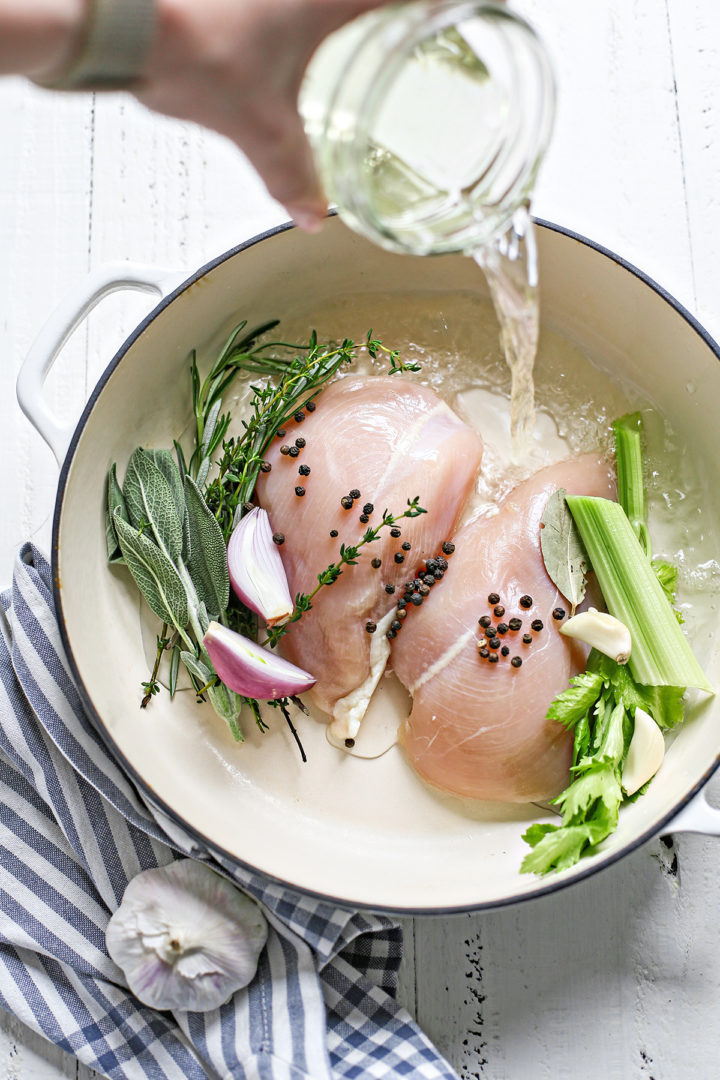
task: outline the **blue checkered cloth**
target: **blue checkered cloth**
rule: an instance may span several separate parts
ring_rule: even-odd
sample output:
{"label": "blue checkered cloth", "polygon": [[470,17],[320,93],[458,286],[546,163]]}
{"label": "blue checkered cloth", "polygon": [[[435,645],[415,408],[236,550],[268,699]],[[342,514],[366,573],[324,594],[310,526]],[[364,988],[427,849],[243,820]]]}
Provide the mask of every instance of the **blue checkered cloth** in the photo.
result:
{"label": "blue checkered cloth", "polygon": [[[108,752],[84,712],[65,658],[54,613],[50,568],[42,555],[28,543],[16,559],[12,588],[0,595],[0,1006],[93,1069],[119,1080],[198,1080],[207,1076],[241,1080],[315,1080],[412,1077],[421,1080],[458,1080],[454,1072],[395,999],[402,944],[401,929],[387,917],[339,908],[310,898],[216,859],[143,799]],[[228,876],[263,905],[271,930],[254,982],[220,1009],[205,1013],[152,1011],[134,998],[105,948],[105,929],[130,880],[141,871],[187,856],[202,860]]]}

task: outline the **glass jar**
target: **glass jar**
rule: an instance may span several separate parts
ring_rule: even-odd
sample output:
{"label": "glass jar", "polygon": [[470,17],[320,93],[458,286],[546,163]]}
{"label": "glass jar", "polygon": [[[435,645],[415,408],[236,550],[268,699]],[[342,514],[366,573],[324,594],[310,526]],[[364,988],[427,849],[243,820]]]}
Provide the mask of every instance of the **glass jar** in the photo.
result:
{"label": "glass jar", "polygon": [[389,250],[425,255],[449,252],[477,253],[507,231],[516,210],[528,204],[539,165],[550,136],[554,111],[554,80],[547,54],[534,29],[500,2],[416,1],[367,13],[328,37],[313,56],[300,91],[300,109],[326,191],[349,226]]}

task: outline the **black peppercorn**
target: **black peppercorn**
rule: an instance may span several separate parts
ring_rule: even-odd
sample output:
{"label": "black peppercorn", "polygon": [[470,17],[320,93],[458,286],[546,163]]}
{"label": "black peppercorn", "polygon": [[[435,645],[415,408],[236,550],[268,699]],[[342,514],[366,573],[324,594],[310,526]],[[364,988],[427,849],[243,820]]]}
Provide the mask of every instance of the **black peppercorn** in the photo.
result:
{"label": "black peppercorn", "polygon": [[302,411],[298,411],[298,412],[294,414],[294,419],[296,423],[301,423],[305,419],[305,415]]}
{"label": "black peppercorn", "polygon": [[269,473],[272,469],[272,464],[267,461],[263,461],[260,468],[263,473]]}
{"label": "black peppercorn", "polygon": [[353,504],[353,499],[349,496],[343,496],[340,501],[343,508],[348,510],[352,508]]}
{"label": "black peppercorn", "polygon": [[290,448],[288,445],[285,445],[281,446],[280,451],[283,456],[288,456],[290,452]]}
{"label": "black peppercorn", "polygon": [[402,619],[406,618],[407,614],[407,610],[404,606],[403,608],[398,608],[395,614],[396,614],[397,618],[402,620]]}
{"label": "black peppercorn", "polygon": [[505,622],[501,622],[497,624],[496,633],[499,635],[504,635],[508,632],[509,628],[508,624],[504,623]]}
{"label": "black peppercorn", "polygon": [[368,515],[363,513],[359,517],[360,522],[364,524],[368,523],[369,521],[369,517]]}
{"label": "black peppercorn", "polygon": [[541,619],[536,619],[531,622],[531,630],[538,632],[543,630],[543,623]]}
{"label": "black peppercorn", "polygon": [[510,662],[514,668],[518,668],[522,666],[522,658],[518,656],[513,656]]}
{"label": "black peppercorn", "polygon": [[288,453],[291,458],[296,458],[300,455],[300,450],[295,446],[290,446]]}
{"label": "black peppercorn", "polygon": [[298,471],[299,475],[306,476],[310,475],[311,471],[311,467],[307,464],[303,464],[299,466]]}
{"label": "black peppercorn", "polygon": [[390,531],[390,535],[394,538],[399,538],[401,535],[401,529],[398,527],[393,527]]}
{"label": "black peppercorn", "polygon": [[309,412],[314,412],[317,407],[315,401],[307,401],[304,407]]}
{"label": "black peppercorn", "polygon": [[510,651],[508,645],[503,645],[500,651],[503,656],[508,656]]}
{"label": "black peppercorn", "polygon": [[305,496],[305,489],[302,485],[298,485],[294,488],[296,496],[301,497]]}
{"label": "black peppercorn", "polygon": [[520,597],[519,603],[522,608],[527,609],[532,608],[533,600],[529,594],[525,594]]}
{"label": "black peppercorn", "polygon": [[277,438],[283,438],[286,434],[286,429],[282,428],[279,428],[276,433]]}
{"label": "black peppercorn", "polygon": [[422,595],[418,592],[413,592],[410,597],[411,602],[415,606],[420,606],[423,601]]}
{"label": "black peppercorn", "polygon": [[520,629],[522,625],[522,621],[518,618],[510,618],[508,625],[510,630],[516,631]]}
{"label": "black peppercorn", "polygon": [[488,639],[488,644],[490,648],[496,650],[500,647],[501,643],[497,637],[493,637]]}
{"label": "black peppercorn", "polygon": [[428,586],[424,584],[421,584],[418,590],[423,598],[429,594],[430,590]]}
{"label": "black peppercorn", "polygon": [[488,658],[490,655],[488,647],[483,646],[478,649],[479,656],[483,658]]}
{"label": "black peppercorn", "polygon": [[406,541],[402,543],[401,548],[405,551],[410,551],[412,546],[410,542]]}
{"label": "black peppercorn", "polygon": [[494,607],[494,615],[499,618],[505,614],[505,609],[503,605],[498,605]]}
{"label": "black peppercorn", "polygon": [[306,445],[306,441],[304,437],[299,437],[295,439],[295,446],[300,449],[304,448]]}
{"label": "black peppercorn", "polygon": [[358,499],[361,497],[361,492],[357,489],[352,489],[349,493],[350,496],[353,500]]}
{"label": "black peppercorn", "polygon": [[330,534],[329,534],[331,538],[337,538],[338,534],[338,530],[334,529],[332,531],[331,529]]}
{"label": "black peppercorn", "polygon": [[371,620],[366,623],[365,627],[366,631],[370,634],[375,633],[377,628],[377,624]]}
{"label": "black peppercorn", "polygon": [[391,595],[395,593],[395,586],[392,584],[385,584],[385,592]]}
{"label": "black peppercorn", "polygon": [[371,566],[376,569],[382,565],[382,560],[378,557],[374,557],[371,561]]}
{"label": "black peppercorn", "polygon": [[[397,602],[397,607],[400,611],[400,609],[405,609],[407,605],[407,600],[401,597]],[[388,586],[386,586],[386,591],[388,591]],[[392,588],[394,592],[394,587],[392,587]]]}
{"label": "black peppercorn", "polygon": [[435,579],[432,574],[428,574],[423,576],[422,580],[425,585],[432,587],[435,583]]}
{"label": "black peppercorn", "polygon": [[448,560],[441,556],[437,558],[437,565],[440,570],[445,571],[447,570],[449,565],[447,561]]}
{"label": "black peppercorn", "polygon": [[397,636],[397,632],[393,629],[391,628],[387,630],[386,636],[387,638],[392,640],[393,639]]}
{"label": "black peppercorn", "polygon": [[391,623],[391,628],[397,632],[402,628],[402,623],[399,619],[394,619]]}
{"label": "black peppercorn", "polygon": [[488,658],[489,663],[497,663],[499,662],[499,658],[497,654],[495,653],[491,653]]}
{"label": "black peppercorn", "polygon": [[434,571],[433,576],[437,582],[444,577],[444,572],[441,568]]}
{"label": "black peppercorn", "polygon": [[531,635],[527,633],[525,633],[522,638],[522,640],[524,644],[528,644],[532,643],[533,640]]}
{"label": "black peppercorn", "polygon": [[488,603],[493,606],[499,603],[500,597],[496,592],[491,592],[488,596]]}
{"label": "black peppercorn", "polygon": [[449,541],[447,541],[442,544],[442,551],[444,555],[450,555],[454,553],[455,549],[455,545]]}
{"label": "black peppercorn", "polygon": [[552,615],[553,619],[558,621],[562,620],[565,616],[565,610],[561,607],[557,607],[553,610]]}
{"label": "black peppercorn", "polygon": [[363,513],[369,515],[373,513],[374,509],[374,505],[371,503],[366,503],[363,507]]}
{"label": "black peppercorn", "polygon": [[401,552],[397,552],[394,556],[394,561],[398,564],[403,563],[405,559],[405,555]]}
{"label": "black peppercorn", "polygon": [[285,542],[285,535],[279,532],[273,533],[272,539],[275,544],[279,546]]}
{"label": "black peppercorn", "polygon": [[437,568],[437,561],[431,558],[426,560],[425,567],[428,574],[432,574]]}
{"label": "black peppercorn", "polygon": [[489,615],[485,615],[480,617],[478,621],[479,625],[485,628],[489,627],[492,621]]}

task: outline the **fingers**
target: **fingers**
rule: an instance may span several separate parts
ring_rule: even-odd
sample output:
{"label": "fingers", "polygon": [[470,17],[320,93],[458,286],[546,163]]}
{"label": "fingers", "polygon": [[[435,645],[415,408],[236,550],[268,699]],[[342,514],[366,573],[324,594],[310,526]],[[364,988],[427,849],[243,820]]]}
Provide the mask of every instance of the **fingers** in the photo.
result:
{"label": "fingers", "polygon": [[264,104],[262,120],[258,115],[256,124],[243,124],[244,130],[235,140],[256,169],[272,197],[284,205],[295,222],[299,227],[311,232],[319,231],[327,210],[327,200],[323,192],[308,142],[299,115],[288,106],[278,106],[273,115]]}

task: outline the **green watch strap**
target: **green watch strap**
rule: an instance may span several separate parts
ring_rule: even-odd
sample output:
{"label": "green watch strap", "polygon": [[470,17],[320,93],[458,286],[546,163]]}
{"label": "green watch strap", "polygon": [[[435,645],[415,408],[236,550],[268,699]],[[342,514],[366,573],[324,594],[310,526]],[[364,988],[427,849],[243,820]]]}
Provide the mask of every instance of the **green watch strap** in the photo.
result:
{"label": "green watch strap", "polygon": [[44,88],[62,90],[116,90],[129,89],[137,85],[145,72],[145,65],[154,36],[156,21],[156,0],[89,0],[88,18],[82,46],[66,68],[56,75],[34,81]]}

